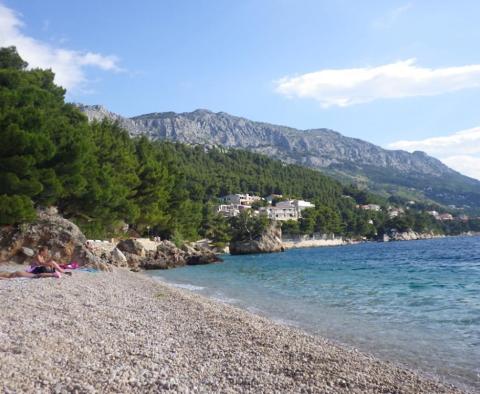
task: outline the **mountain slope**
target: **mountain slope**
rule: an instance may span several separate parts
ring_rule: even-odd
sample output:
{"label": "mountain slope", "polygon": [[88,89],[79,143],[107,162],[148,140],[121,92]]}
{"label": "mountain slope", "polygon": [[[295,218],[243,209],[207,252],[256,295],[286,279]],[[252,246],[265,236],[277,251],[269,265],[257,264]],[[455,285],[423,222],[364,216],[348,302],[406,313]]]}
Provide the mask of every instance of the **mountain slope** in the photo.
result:
{"label": "mountain slope", "polygon": [[206,110],[198,110],[187,113],[164,112],[147,114],[130,118],[125,118],[110,112],[101,106],[79,106],[90,119],[100,119],[107,118],[118,121],[133,135],[145,134],[154,139],[166,139],[185,143],[238,148],[265,154],[289,163],[295,163],[321,170],[348,182],[363,183],[372,190],[389,194],[402,194],[406,197],[422,197],[431,199],[441,204],[480,209],[480,181],[467,177],[451,169],[436,159],[422,152],[409,153],[397,150],[387,150],[373,144],[358,139],[346,137],[335,131],[326,129],[299,130],[292,128],[253,121],[221,112],[216,113]]}

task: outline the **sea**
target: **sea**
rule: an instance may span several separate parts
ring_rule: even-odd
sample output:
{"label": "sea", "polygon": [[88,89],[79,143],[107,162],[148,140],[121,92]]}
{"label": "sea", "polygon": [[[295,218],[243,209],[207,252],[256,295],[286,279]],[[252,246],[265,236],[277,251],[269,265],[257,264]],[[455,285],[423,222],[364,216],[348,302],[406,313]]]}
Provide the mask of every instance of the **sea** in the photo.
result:
{"label": "sea", "polygon": [[418,370],[427,375],[434,375],[446,382],[475,391],[480,391],[480,237],[449,237],[428,240],[382,243],[365,243],[347,246],[316,248],[294,249],[281,253],[236,256],[224,255],[224,263],[201,266],[191,266],[169,270],[149,271],[157,279],[225,303],[231,304],[290,326],[354,347],[383,359]]}

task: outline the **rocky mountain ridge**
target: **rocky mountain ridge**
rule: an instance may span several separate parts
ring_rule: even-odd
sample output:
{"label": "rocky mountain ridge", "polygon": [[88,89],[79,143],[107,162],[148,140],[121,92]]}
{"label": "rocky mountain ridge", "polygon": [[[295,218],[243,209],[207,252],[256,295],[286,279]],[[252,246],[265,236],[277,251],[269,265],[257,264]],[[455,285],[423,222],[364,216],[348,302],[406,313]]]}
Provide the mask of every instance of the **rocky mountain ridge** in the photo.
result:
{"label": "rocky mountain ridge", "polygon": [[143,134],[154,140],[163,139],[185,143],[243,149],[267,155],[289,163],[298,164],[321,170],[347,182],[363,183],[371,189],[389,194],[399,190],[431,199],[445,205],[452,204],[469,207],[480,207],[480,181],[464,176],[423,152],[409,152],[398,150],[387,150],[363,140],[347,137],[335,131],[326,128],[304,130],[254,121],[220,112],[216,113],[202,109],[184,113],[167,112],[153,113],[127,118],[111,112],[100,106],[89,106],[79,105],[80,109],[85,113],[90,120],[107,118],[118,122],[133,135]]}

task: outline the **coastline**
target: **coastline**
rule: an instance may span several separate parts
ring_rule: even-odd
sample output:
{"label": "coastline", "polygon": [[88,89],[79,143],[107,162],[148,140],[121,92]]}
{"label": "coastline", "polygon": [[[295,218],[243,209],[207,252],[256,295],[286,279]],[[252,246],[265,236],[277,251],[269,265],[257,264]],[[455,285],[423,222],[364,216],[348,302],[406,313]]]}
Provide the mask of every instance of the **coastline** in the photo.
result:
{"label": "coastline", "polygon": [[59,280],[17,280],[0,282],[0,293],[4,307],[0,311],[0,332],[2,336],[0,359],[0,373],[4,378],[1,385],[3,391],[42,392],[78,391],[83,392],[111,392],[115,391],[148,392],[167,390],[182,392],[242,391],[247,392],[271,391],[290,392],[345,392],[460,393],[458,389],[361,352],[247,312],[162,283],[142,274],[137,274],[115,268],[112,273],[75,272],[72,277]]}
{"label": "coastline", "polygon": [[325,247],[338,246],[343,246],[352,244],[360,242],[351,242],[343,239],[323,240],[325,239],[314,240],[316,239],[294,240],[288,239],[283,241],[284,249],[307,248]]}
{"label": "coastline", "polygon": [[399,242],[418,241],[442,238],[472,237],[480,237],[480,232],[470,232],[454,235],[437,234],[435,235],[422,236],[418,238],[404,239],[389,239],[388,241],[378,240],[363,240],[341,239],[337,238],[333,239],[310,239],[298,240],[290,239],[282,240],[285,249],[308,248],[314,248],[338,246],[345,246],[366,243],[380,243]]}

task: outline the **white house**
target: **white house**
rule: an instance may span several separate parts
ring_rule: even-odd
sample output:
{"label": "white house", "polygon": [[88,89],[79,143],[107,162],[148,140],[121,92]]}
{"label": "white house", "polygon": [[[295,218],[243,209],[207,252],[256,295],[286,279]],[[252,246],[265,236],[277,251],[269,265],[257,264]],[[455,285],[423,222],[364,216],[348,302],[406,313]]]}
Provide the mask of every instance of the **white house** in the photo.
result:
{"label": "white house", "polygon": [[253,202],[261,200],[261,197],[248,194],[232,194],[221,197],[220,198],[221,201],[227,204],[247,205],[251,205]]}
{"label": "white house", "polygon": [[447,213],[443,213],[443,214],[438,215],[437,219],[443,221],[449,221],[453,220],[453,216],[451,214]]}
{"label": "white house", "polygon": [[273,207],[265,207],[260,209],[260,213],[266,213],[269,219],[274,220],[282,221],[291,220],[298,220],[299,216],[297,210],[293,207],[280,207],[277,206]]}
{"label": "white house", "polygon": [[428,211],[426,212],[435,218],[438,218],[439,214],[437,211],[433,210],[432,211]]}
{"label": "white house", "polygon": [[404,214],[404,210],[401,208],[389,207],[388,210],[388,214],[389,218],[394,218],[399,216],[403,214]]}
{"label": "white house", "polygon": [[243,211],[251,208],[250,206],[238,204],[222,204],[217,207],[217,213],[221,214],[227,217],[234,217],[238,215]]}
{"label": "white house", "polygon": [[374,204],[367,204],[365,205],[361,205],[360,208],[364,210],[378,211],[382,210],[381,209],[380,205]]}
{"label": "white house", "polygon": [[315,205],[309,202],[302,200],[287,200],[278,202],[275,207],[271,207],[265,208],[269,217],[273,220],[297,220],[301,217],[301,213],[304,209],[311,208],[315,207]]}

